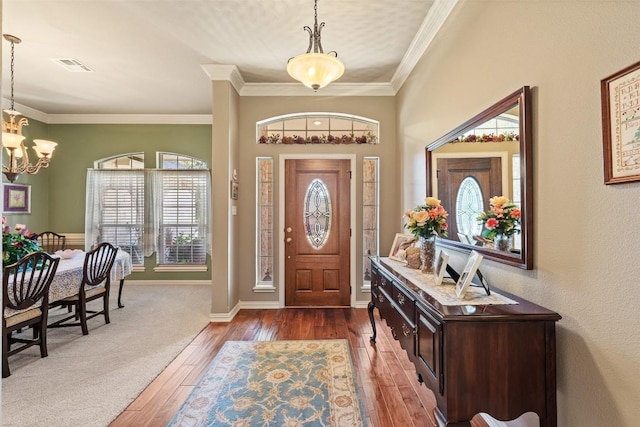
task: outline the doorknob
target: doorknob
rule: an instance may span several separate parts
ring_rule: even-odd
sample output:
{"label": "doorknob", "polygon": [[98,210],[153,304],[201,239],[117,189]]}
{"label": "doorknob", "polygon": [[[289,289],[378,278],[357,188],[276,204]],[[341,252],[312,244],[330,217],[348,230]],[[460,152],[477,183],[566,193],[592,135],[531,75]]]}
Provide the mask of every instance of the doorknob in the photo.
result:
{"label": "doorknob", "polygon": [[288,227],[284,230],[288,233],[291,233],[292,229],[291,227]]}
{"label": "doorknob", "polygon": [[292,240],[292,238],[290,237],[286,238],[285,241],[286,243],[290,243]]}

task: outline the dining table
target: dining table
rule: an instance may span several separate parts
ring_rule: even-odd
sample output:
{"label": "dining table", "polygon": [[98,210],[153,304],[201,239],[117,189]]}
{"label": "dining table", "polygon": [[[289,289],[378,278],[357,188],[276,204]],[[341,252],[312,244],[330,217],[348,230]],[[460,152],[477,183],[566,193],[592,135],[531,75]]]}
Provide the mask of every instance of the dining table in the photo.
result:
{"label": "dining table", "polygon": [[[78,250],[74,253],[66,254],[62,254],[58,267],[50,286],[49,295],[49,303],[63,299],[78,293],[79,284],[82,280],[84,263],[86,252]],[[126,276],[130,275],[132,271],[132,260],[130,254],[120,248],[117,252],[115,261],[111,270],[110,279],[112,283],[119,281],[118,302],[118,308],[124,307],[121,300],[124,283]]]}
{"label": "dining table", "polygon": [[[84,262],[86,253],[80,250],[71,251],[68,250],[52,254],[61,257],[58,266],[49,288],[49,305],[51,303],[77,294],[83,277]],[[133,271],[131,255],[120,248],[116,253],[116,258],[112,267],[110,277],[111,282],[119,281],[118,302],[118,307],[123,309],[122,298],[122,292],[125,279]],[[20,310],[16,310],[6,307],[4,310],[4,316],[7,317],[15,315],[22,311],[26,311],[30,309]],[[37,302],[36,307],[40,307],[40,302]]]}

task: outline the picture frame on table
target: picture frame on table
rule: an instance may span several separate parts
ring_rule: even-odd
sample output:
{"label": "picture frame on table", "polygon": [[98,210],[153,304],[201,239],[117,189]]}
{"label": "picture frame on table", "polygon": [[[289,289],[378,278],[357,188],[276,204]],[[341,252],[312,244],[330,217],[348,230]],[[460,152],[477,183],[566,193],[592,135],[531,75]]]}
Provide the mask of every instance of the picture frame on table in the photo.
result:
{"label": "picture frame on table", "polygon": [[615,184],[636,181],[640,181],[640,155],[636,154],[640,151],[640,110],[637,106],[640,102],[640,92],[636,89],[640,83],[640,61],[617,72],[601,81],[604,172],[604,184]]}
{"label": "picture frame on table", "polygon": [[463,270],[460,275],[458,280],[456,284],[456,296],[460,299],[464,299],[465,294],[471,283],[482,260],[483,256],[475,250],[472,250],[467,260],[467,262]]}
{"label": "picture frame on table", "polygon": [[397,233],[395,236],[389,255],[389,258],[396,261],[404,262],[406,260],[403,256],[404,251],[409,247],[413,246],[417,240],[415,236],[411,234],[407,234]]}
{"label": "picture frame on table", "polygon": [[441,249],[436,259],[434,271],[434,283],[436,286],[441,285],[447,270],[449,255]]}
{"label": "picture frame on table", "polygon": [[31,189],[29,184],[12,184],[6,183],[4,186],[4,204],[3,209],[4,213],[27,214],[31,214]]}

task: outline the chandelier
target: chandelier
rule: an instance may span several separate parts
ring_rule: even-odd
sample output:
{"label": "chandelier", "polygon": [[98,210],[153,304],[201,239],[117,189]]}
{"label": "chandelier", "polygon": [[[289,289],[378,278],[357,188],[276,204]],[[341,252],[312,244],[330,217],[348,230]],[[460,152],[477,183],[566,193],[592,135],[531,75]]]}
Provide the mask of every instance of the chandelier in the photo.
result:
{"label": "chandelier", "polygon": [[37,173],[40,169],[48,167],[53,152],[57,143],[51,141],[39,139],[34,139],[35,146],[33,148],[39,160],[34,164],[30,163],[26,147],[23,143],[25,136],[22,135],[22,127],[28,126],[28,119],[15,110],[14,105],[14,45],[20,43],[21,39],[12,35],[4,34],[3,37],[11,43],[11,105],[9,110],[2,110],[8,115],[9,121],[5,120],[4,115],[2,121],[2,145],[7,151],[9,155],[9,160],[8,164],[2,166],[3,172],[9,181],[13,182],[17,179],[19,175],[24,173],[33,174]]}
{"label": "chandelier", "polygon": [[287,71],[291,77],[299,81],[315,91],[340,78],[343,74],[345,69],[344,65],[337,57],[337,52],[334,51],[324,54],[321,43],[321,31],[325,24],[324,21],[318,26],[317,17],[317,0],[314,0],[314,23],[313,32],[309,26],[304,26],[304,30],[309,31],[309,45],[306,53],[290,58],[287,64]]}

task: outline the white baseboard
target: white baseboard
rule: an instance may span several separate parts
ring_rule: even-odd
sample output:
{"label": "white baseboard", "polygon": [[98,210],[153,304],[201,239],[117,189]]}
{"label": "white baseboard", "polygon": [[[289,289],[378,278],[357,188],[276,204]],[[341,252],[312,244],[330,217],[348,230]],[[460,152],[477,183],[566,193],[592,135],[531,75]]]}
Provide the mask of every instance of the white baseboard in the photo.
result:
{"label": "white baseboard", "polygon": [[211,323],[216,323],[229,322],[233,320],[233,319],[240,309],[240,302],[228,313],[210,313],[209,318]]}

